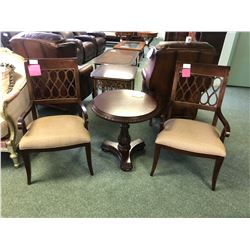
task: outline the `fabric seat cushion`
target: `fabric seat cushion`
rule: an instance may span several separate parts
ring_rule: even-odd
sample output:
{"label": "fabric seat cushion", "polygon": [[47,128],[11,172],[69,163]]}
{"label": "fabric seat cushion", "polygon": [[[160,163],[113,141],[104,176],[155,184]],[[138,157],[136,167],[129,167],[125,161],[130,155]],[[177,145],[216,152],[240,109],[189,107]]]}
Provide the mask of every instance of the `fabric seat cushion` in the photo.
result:
{"label": "fabric seat cushion", "polygon": [[202,122],[193,120],[181,119],[170,119],[164,123],[164,128],[158,135],[156,139],[155,143],[186,151],[217,156],[226,157],[226,151],[224,145],[220,139],[219,131],[213,126],[209,124]]}
{"label": "fabric seat cushion", "polygon": [[9,133],[9,129],[7,121],[4,120],[6,119],[4,119],[0,116],[1,131],[1,138],[2,138],[6,137]]}
{"label": "fabric seat cushion", "polygon": [[76,145],[86,143],[90,143],[90,135],[88,131],[84,126],[84,121],[81,117],[73,115],[58,115],[54,116],[50,116],[39,118],[35,120],[29,125],[28,130],[21,140],[18,147],[22,150],[29,149],[44,149],[57,148]]}

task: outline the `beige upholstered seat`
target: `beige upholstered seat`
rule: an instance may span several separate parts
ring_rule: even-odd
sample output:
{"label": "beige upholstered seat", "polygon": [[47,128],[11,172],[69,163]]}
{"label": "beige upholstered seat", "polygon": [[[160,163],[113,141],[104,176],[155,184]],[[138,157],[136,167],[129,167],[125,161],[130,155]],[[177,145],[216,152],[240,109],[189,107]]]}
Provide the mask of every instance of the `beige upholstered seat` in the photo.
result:
{"label": "beige upholstered seat", "polygon": [[42,149],[64,147],[86,143],[90,143],[90,135],[88,131],[84,126],[84,119],[80,117],[71,115],[59,115],[55,116],[49,116],[40,118],[33,121],[28,128],[28,130],[23,137],[19,145],[20,150],[31,149]]}
{"label": "beige upholstered seat", "polygon": [[155,143],[186,151],[199,153],[203,154],[214,155],[225,157],[226,155],[226,151],[224,145],[220,139],[220,135],[216,127],[206,123],[192,120],[182,119],[170,119],[164,123],[164,128],[158,135],[156,139]]}
{"label": "beige upholstered seat", "polygon": [[[191,64],[191,71],[189,77],[183,76],[183,64],[179,62],[176,67],[172,91],[171,94],[171,99],[166,110],[165,119],[166,120],[161,127],[162,131],[158,135],[155,141],[155,148],[154,159],[150,175],[153,176],[159,157],[161,148],[173,150],[195,156],[215,159],[215,163],[212,180],[212,189],[214,192],[218,175],[224,159],[226,156],[226,152],[224,144],[224,139],[230,135],[230,127],[221,110],[221,107],[224,95],[230,68],[225,66],[221,66],[209,64],[199,64],[195,63]],[[172,118],[171,120],[172,110],[177,107],[187,110],[195,108],[213,112],[213,119],[211,124],[205,122],[188,119]],[[218,119],[224,127],[220,133],[216,127]],[[197,99],[197,93],[200,93]]]}

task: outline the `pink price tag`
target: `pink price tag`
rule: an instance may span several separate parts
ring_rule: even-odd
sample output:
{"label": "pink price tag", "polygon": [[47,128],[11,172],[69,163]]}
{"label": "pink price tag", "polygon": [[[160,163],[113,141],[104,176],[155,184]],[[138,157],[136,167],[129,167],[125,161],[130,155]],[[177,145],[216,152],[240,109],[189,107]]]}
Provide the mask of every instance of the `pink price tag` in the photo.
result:
{"label": "pink price tag", "polygon": [[191,72],[190,68],[183,68],[182,71],[182,77],[190,77],[191,73]]}
{"label": "pink price tag", "polygon": [[28,69],[30,77],[31,76],[41,76],[41,69],[39,64],[30,64],[29,66],[28,64]]}

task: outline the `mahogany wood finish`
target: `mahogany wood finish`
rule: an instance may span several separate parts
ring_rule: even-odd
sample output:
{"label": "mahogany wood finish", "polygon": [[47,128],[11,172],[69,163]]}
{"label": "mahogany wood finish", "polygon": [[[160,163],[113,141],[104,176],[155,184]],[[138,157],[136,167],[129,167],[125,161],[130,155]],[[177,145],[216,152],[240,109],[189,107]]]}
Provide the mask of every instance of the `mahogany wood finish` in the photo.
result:
{"label": "mahogany wood finish", "polygon": [[134,66],[120,65],[101,65],[95,69],[91,74],[92,80],[93,78],[93,98],[97,95],[98,89],[101,89],[102,91],[103,92],[107,90],[120,89],[134,89],[134,83],[136,75],[137,69],[138,68]]}
{"label": "mahogany wood finish", "polygon": [[216,50],[215,63],[218,63],[221,53],[226,35],[227,32],[204,32],[198,31],[200,32],[165,32],[165,41],[185,41],[185,40],[187,36],[191,36],[193,41],[207,42],[213,46]]}
{"label": "mahogany wood finish", "polygon": [[137,32],[137,36],[140,37],[142,37],[146,44],[146,46],[149,46],[151,42],[152,42],[155,37],[157,37],[158,33],[157,32],[143,31],[139,31],[141,32]]}
{"label": "mahogany wood finish", "polygon": [[[195,42],[187,43],[181,41],[177,42],[165,42],[159,43],[156,47],[156,49],[152,49],[152,53],[150,57],[147,65],[142,71],[142,90],[147,93],[155,97],[158,102],[160,107],[159,111],[159,115],[163,113],[165,109],[166,109],[170,99],[173,83],[175,68],[177,62],[188,63],[206,63],[210,64],[214,63],[214,59],[216,54],[214,47],[204,42]],[[187,110],[182,108],[176,107],[173,113],[173,117],[182,117],[195,118],[197,111],[196,109],[191,109]]]}
{"label": "mahogany wood finish", "polygon": [[[30,97],[31,101],[30,105],[27,109],[18,119],[18,128],[22,130],[24,134],[28,131],[25,121],[26,116],[31,112],[34,120],[38,118],[36,107],[36,105],[57,105],[76,106],[80,116],[85,118],[85,123],[82,125],[87,129],[88,124],[86,109],[81,102],[80,93],[79,78],[77,62],[75,58],[60,58],[46,59],[37,59],[41,69],[41,76],[30,76],[28,68],[29,64],[27,60],[25,63],[25,67],[28,83]],[[25,167],[27,176],[27,183],[31,185],[31,166],[29,156],[30,152],[42,152],[62,150],[78,147],[85,147],[89,171],[92,176],[93,172],[91,157],[91,143],[82,143],[84,144],[73,145],[64,147],[50,148],[45,149],[43,148],[30,149],[20,150],[23,157]],[[60,127],[63,124],[59,124]]]}
{"label": "mahogany wood finish", "polygon": [[157,35],[158,34],[157,32],[143,31],[123,31],[121,32],[115,32],[115,35],[120,38],[120,40],[140,41],[144,41],[148,47],[152,41]]}
{"label": "mahogany wood finish", "polygon": [[121,127],[120,133],[118,137],[118,142],[112,142],[107,140],[103,142],[101,147],[103,151],[112,153],[118,157],[120,161],[120,168],[124,171],[131,171],[133,167],[131,160],[131,156],[135,151],[143,149],[145,147],[145,143],[140,139],[135,140],[131,141],[131,138],[129,134],[129,123],[135,123],[142,122],[150,119],[156,114],[157,110],[157,104],[155,100],[150,96],[144,93],[138,91],[130,90],[126,90],[115,90],[104,93],[95,97],[92,109],[98,116],[104,119],[121,124],[120,129]]}
{"label": "mahogany wood finish", "polygon": [[[163,129],[163,122],[171,117],[171,114],[174,107],[184,107],[188,109],[194,107],[200,109],[209,111],[214,113],[213,119],[211,123],[215,127],[219,118],[223,126],[220,137],[220,139],[223,143],[225,138],[230,136],[230,128],[229,124],[221,112],[221,107],[228,78],[230,67],[207,64],[191,64],[191,77],[189,78],[182,77],[181,70],[182,72],[182,63],[177,63],[176,68],[170,103],[163,119],[161,129]],[[217,178],[224,159],[225,158],[217,155],[202,154],[200,153],[187,151],[156,143],[153,163],[150,175],[153,177],[159,157],[161,148],[163,148],[194,156],[215,159],[215,163],[212,180],[212,190],[215,190]],[[197,103],[197,93],[202,92],[201,96],[198,95],[200,99]],[[188,102],[186,96],[188,95],[189,97]]]}

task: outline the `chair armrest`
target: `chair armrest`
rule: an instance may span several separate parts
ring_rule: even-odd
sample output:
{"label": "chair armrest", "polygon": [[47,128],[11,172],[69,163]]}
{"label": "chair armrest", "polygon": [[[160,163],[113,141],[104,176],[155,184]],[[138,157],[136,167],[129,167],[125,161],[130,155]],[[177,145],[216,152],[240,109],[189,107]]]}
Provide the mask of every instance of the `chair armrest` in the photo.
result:
{"label": "chair armrest", "polygon": [[17,121],[17,125],[18,129],[22,129],[24,135],[27,131],[27,126],[26,128],[25,117],[32,111],[33,113],[33,110],[32,110],[34,107],[33,102],[31,102],[25,111],[22,113],[21,114],[18,119]]}
{"label": "chair armrest", "polygon": [[230,135],[230,126],[228,122],[224,116],[221,111],[221,109],[217,109],[216,114],[223,125],[224,127],[221,133],[220,137],[221,141],[224,141],[225,137],[229,137]]}
{"label": "chair armrest", "polygon": [[90,75],[90,74],[93,70],[93,66],[91,65],[87,65],[83,66],[79,66],[78,68],[80,76],[81,75]]}
{"label": "chair armrest", "polygon": [[79,113],[79,114],[83,119],[84,117],[85,122],[84,124],[85,128],[88,128],[88,117],[87,110],[84,104],[82,103],[84,102],[80,102],[78,106],[77,105]]}

